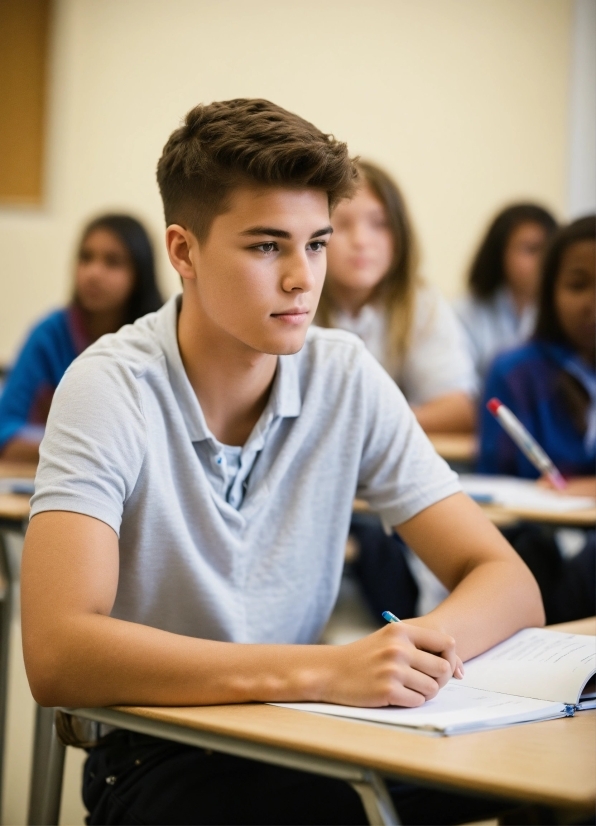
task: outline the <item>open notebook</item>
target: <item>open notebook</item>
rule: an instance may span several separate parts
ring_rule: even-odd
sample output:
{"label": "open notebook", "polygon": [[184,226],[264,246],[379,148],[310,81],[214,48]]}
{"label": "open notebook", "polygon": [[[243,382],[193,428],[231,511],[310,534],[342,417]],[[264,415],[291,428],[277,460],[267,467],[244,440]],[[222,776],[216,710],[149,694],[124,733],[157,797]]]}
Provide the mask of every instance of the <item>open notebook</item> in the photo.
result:
{"label": "open notebook", "polygon": [[520,723],[573,715],[576,709],[596,707],[596,694],[591,681],[596,673],[596,637],[570,634],[532,628],[524,630],[465,664],[464,680],[451,679],[435,698],[418,708],[361,708],[321,703],[276,703],[287,708],[351,718],[446,735],[482,730]]}

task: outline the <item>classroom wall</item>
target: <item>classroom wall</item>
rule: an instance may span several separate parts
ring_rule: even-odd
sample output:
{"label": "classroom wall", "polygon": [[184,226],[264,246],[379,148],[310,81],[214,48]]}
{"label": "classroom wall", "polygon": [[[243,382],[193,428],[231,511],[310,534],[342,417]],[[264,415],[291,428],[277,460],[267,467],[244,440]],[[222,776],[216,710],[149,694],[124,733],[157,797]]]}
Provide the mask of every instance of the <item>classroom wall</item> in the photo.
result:
{"label": "classroom wall", "polygon": [[[422,242],[425,274],[451,296],[461,289],[463,273],[479,233],[493,212],[511,199],[535,198],[563,215],[568,197],[567,128],[572,0],[324,0],[81,0],[56,0],[54,14],[45,197],[43,209],[0,209],[0,364],[10,358],[25,329],[42,313],[67,298],[73,244],[82,220],[101,209],[128,209],[147,220],[159,239],[163,221],[153,172],[163,144],[184,113],[197,102],[243,96],[260,96],[272,99],[348,141],[352,151],[387,165],[404,187]],[[177,279],[160,253],[163,284],[167,294],[177,289]]]}
{"label": "classroom wall", "polygon": [[569,161],[569,179],[568,214],[571,219],[596,210],[596,0],[575,0],[573,8],[570,97]]}

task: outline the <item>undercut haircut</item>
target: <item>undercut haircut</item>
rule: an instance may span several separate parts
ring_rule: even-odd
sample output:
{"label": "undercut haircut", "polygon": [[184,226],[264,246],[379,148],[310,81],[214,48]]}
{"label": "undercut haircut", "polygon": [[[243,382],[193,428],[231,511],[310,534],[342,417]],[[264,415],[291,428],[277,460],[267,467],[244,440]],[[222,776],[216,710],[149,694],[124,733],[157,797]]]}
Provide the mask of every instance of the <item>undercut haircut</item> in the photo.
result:
{"label": "undercut haircut", "polygon": [[266,100],[260,99],[235,99],[195,107],[186,116],[182,125],[174,131],[165,145],[157,167],[157,179],[164,207],[166,225],[179,224],[191,231],[200,242],[207,239],[213,219],[227,210],[232,190],[244,185],[259,185],[317,189],[327,193],[330,211],[339,200],[353,195],[358,174],[354,162],[349,158],[347,145],[324,133],[302,118]]}

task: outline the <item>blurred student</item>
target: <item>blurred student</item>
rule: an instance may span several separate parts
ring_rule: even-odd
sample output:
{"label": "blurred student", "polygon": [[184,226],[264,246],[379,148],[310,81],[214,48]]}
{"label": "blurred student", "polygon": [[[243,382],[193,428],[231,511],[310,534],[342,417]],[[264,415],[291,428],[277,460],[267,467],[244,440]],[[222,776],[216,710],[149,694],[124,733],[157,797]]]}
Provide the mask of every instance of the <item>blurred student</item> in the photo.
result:
{"label": "blurred student", "polygon": [[456,301],[454,307],[465,331],[467,344],[475,366],[478,382],[481,386],[491,362],[497,354],[516,346],[528,339],[534,330],[541,258],[548,240],[556,229],[555,219],[548,211],[534,204],[518,204],[506,208],[496,216],[487,231],[473,260],[468,281],[468,294]]}
{"label": "blurred student", "polygon": [[[556,234],[545,257],[536,331],[530,343],[497,357],[488,375],[480,419],[480,472],[513,475],[535,480],[539,474],[486,409],[486,400],[496,396],[509,407],[539,442],[568,481],[568,493],[596,496],[596,264],[596,216],[589,216],[575,221]],[[526,530],[513,541],[541,584],[548,621],[553,623],[596,613],[594,587],[595,577],[593,532],[583,535],[585,549],[566,561],[559,552],[555,537]]]}
{"label": "blurred student", "polygon": [[342,328],[357,334],[402,390],[423,429],[427,431],[470,431],[475,425],[473,396],[475,388],[473,368],[453,312],[440,293],[419,277],[417,248],[413,229],[403,197],[396,184],[384,170],[369,162],[359,161],[361,185],[355,197],[338,205],[333,216],[334,235],[329,245],[327,277],[315,322],[321,326]]}
{"label": "blurred student", "polygon": [[[327,253],[327,274],[316,319],[320,326],[341,328],[358,335],[401,389],[425,431],[471,431],[475,425],[475,391],[474,369],[453,311],[439,292],[421,279],[418,272],[418,252],[413,228],[403,196],[395,182],[384,170],[369,162],[359,161],[360,186],[354,199],[338,203],[332,218],[334,232]],[[391,605],[398,616],[413,616],[431,609],[448,594],[442,585],[396,536],[387,536],[377,518],[354,516],[350,530],[359,550],[352,570],[374,617],[379,617],[384,605]]]}
{"label": "blurred student", "polygon": [[146,231],[137,220],[128,215],[108,214],[94,219],[84,228],[79,246],[75,270],[73,296],[69,305],[48,315],[35,326],[28,336],[9,375],[0,399],[0,458],[14,460],[37,461],[39,448],[54,391],[71,362],[89,345],[105,334],[115,332],[123,325],[159,308],[163,303],[156,281],[153,249]]}

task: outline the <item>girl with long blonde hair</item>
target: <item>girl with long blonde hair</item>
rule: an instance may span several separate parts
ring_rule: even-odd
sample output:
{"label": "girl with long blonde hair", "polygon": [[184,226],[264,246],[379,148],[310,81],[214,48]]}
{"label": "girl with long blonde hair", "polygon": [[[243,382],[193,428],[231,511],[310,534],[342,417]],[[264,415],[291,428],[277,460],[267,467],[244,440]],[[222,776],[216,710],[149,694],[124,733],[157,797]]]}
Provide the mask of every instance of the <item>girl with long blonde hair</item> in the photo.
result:
{"label": "girl with long blonde hair", "polygon": [[446,300],[419,276],[417,243],[404,199],[397,185],[385,171],[370,162],[360,161],[361,186],[353,199],[339,203],[332,216],[334,234],[328,248],[328,271],[316,321],[321,326],[342,328],[359,335],[401,388],[425,431],[468,431],[474,428],[474,395],[476,390],[473,366],[456,319]]}

